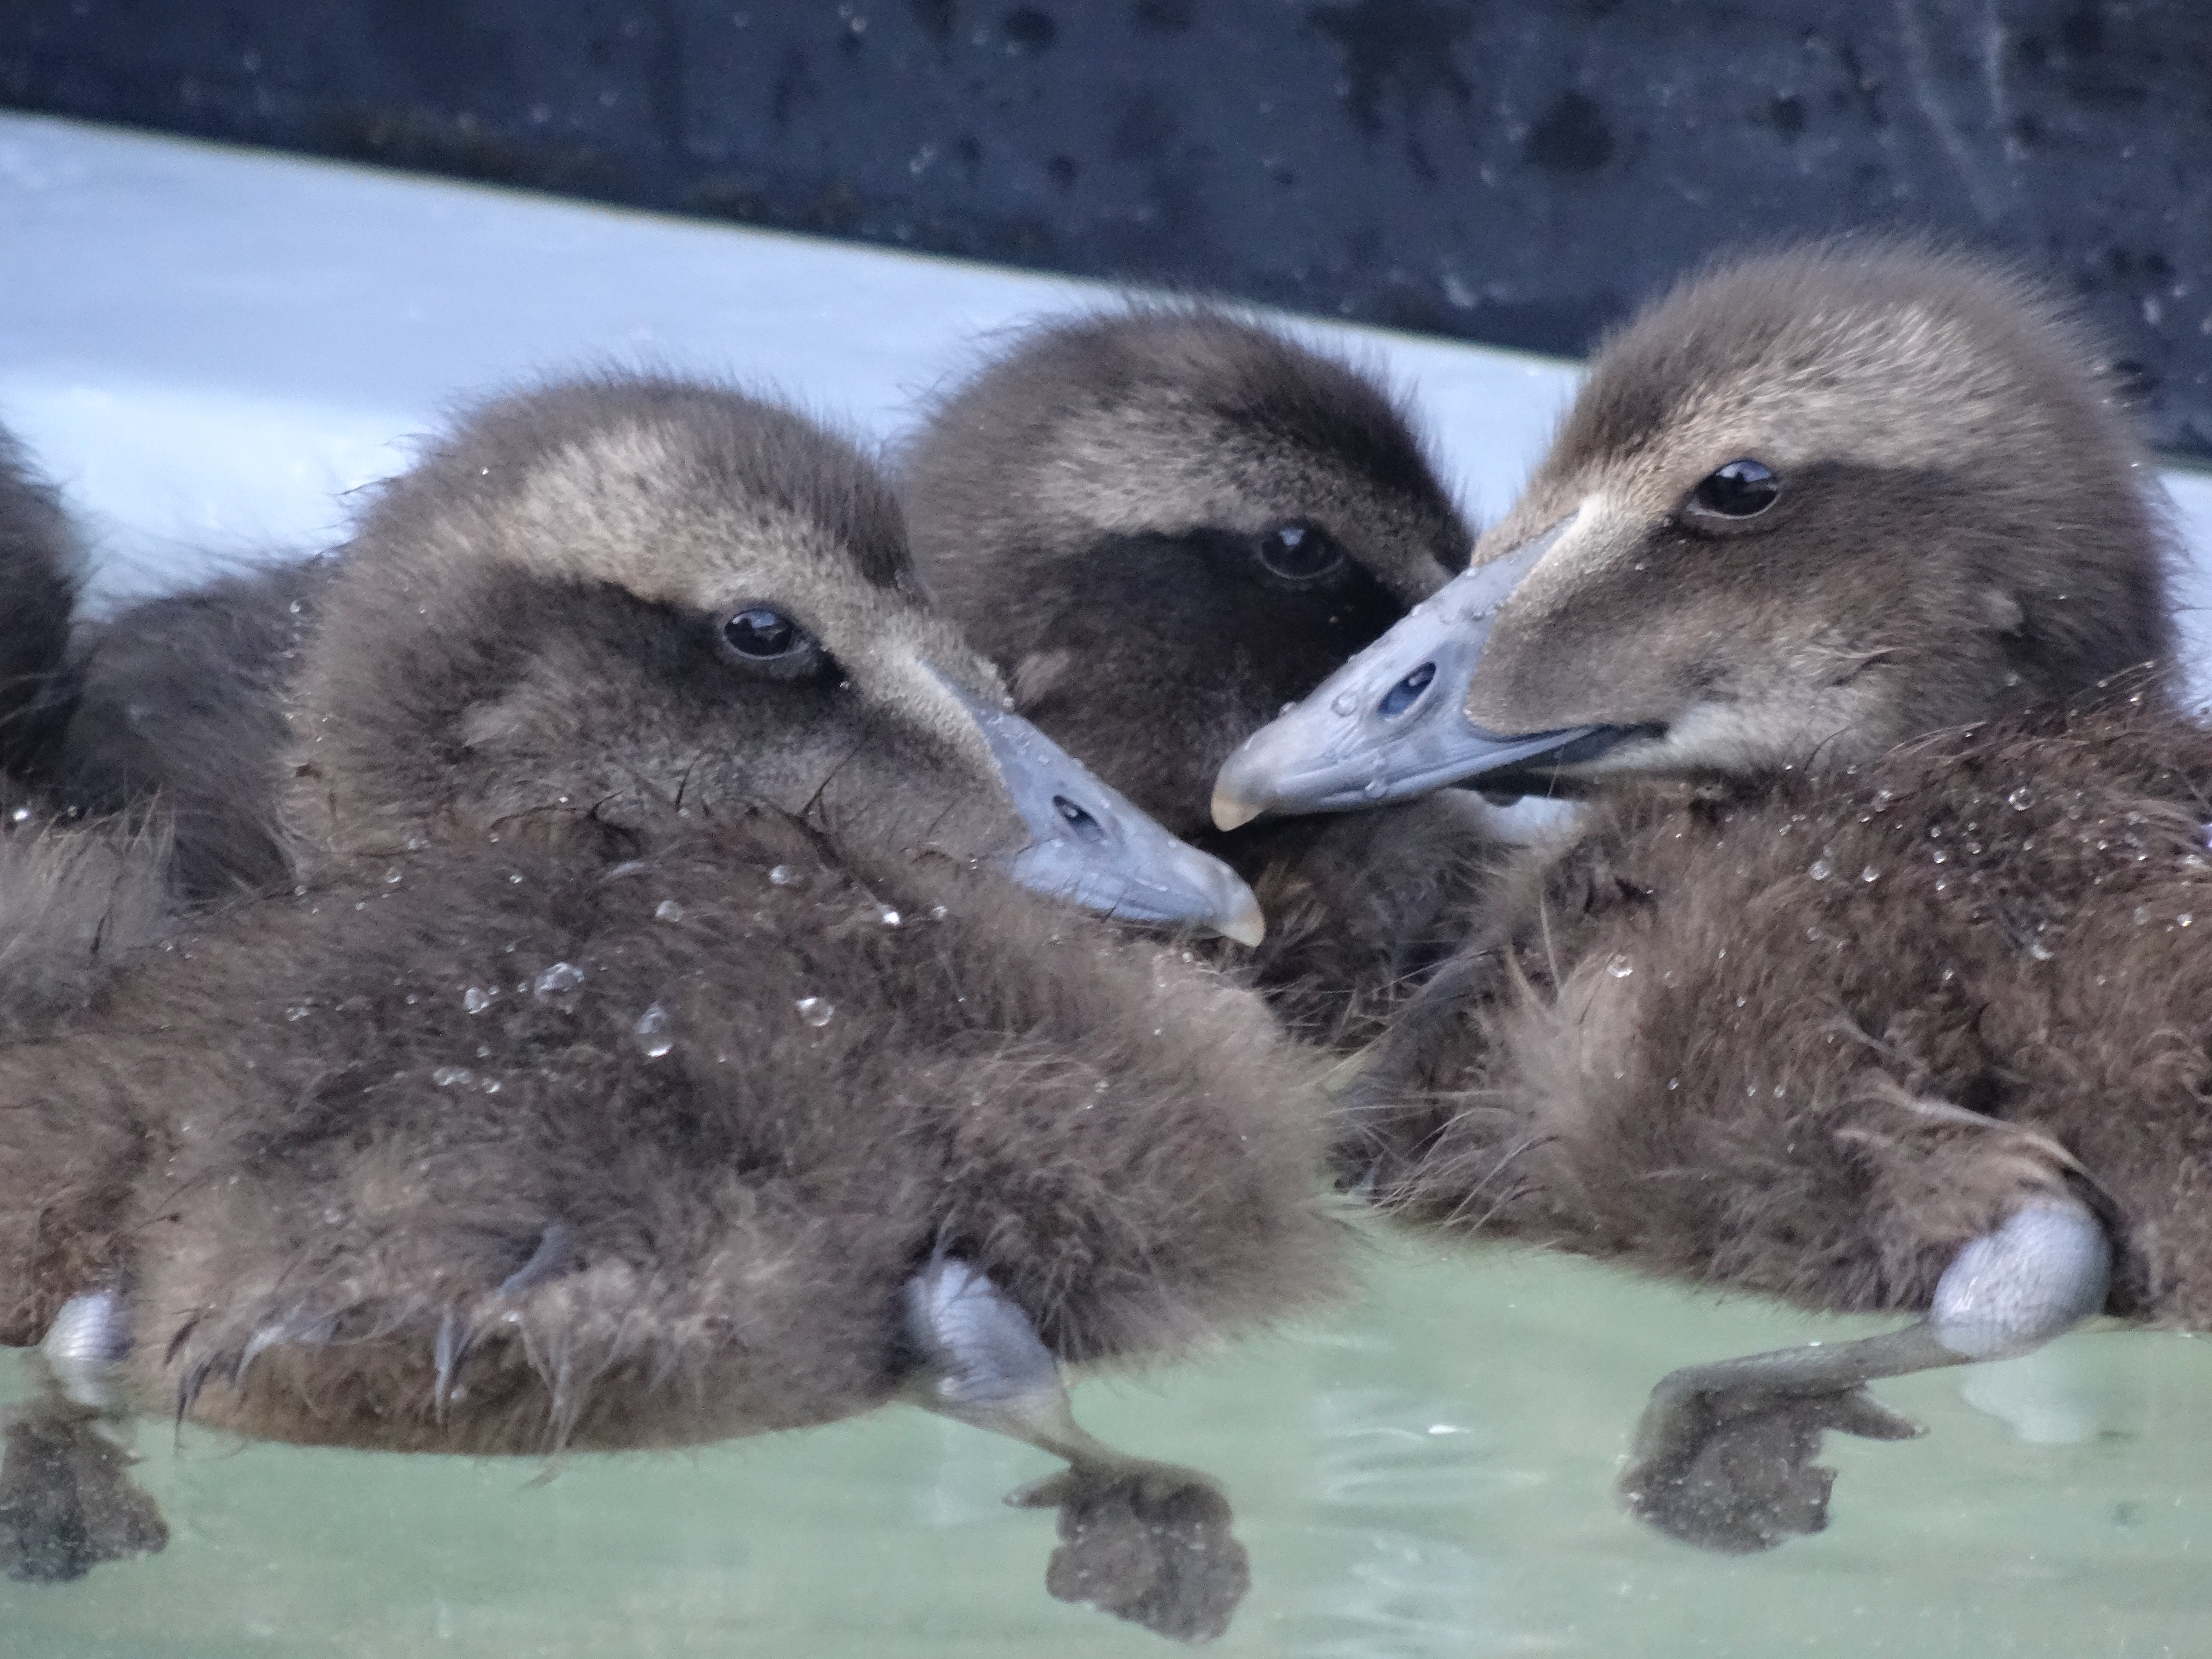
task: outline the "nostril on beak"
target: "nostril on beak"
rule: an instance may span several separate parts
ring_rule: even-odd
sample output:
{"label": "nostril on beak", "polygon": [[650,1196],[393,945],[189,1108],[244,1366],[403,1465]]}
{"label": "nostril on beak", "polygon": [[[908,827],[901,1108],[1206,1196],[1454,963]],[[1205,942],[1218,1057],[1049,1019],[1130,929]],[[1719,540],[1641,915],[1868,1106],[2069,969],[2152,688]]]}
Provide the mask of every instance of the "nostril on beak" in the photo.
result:
{"label": "nostril on beak", "polygon": [[1395,718],[1405,713],[1416,702],[1435,678],[1437,665],[1431,661],[1422,664],[1407,675],[1387,692],[1377,706],[1377,712],[1382,718]]}
{"label": "nostril on beak", "polygon": [[1054,795],[1052,805],[1079,838],[1087,842],[1098,843],[1105,840],[1105,832],[1093,815],[1063,795]]}

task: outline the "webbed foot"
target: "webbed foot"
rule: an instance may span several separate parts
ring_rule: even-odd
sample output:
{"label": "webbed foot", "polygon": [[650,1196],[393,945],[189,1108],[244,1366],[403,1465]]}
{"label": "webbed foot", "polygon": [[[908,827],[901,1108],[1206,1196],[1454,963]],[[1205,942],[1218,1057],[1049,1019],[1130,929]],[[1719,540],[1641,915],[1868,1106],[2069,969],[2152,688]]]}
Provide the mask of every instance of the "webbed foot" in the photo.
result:
{"label": "webbed foot", "polygon": [[1703,1389],[1671,1377],[1656,1388],[1638,1425],[1630,1462],[1620,1478],[1619,1490],[1631,1513],[1682,1541],[1725,1553],[1747,1553],[1773,1548],[1790,1537],[1823,1530],[1835,1472],[1815,1463],[1823,1433],[1831,1430],[1885,1441],[1914,1437],[1921,1427],[1878,1404],[1861,1388],[1812,1395],[1760,1393],[1743,1389]]}
{"label": "webbed foot", "polygon": [[908,1328],[926,1362],[916,1397],[933,1411],[1041,1448],[1068,1461],[1068,1468],[1008,1495],[1017,1508],[1058,1508],[1059,1541],[1047,1571],[1048,1592],[1060,1601],[1090,1605],[1179,1640],[1206,1641],[1224,1633],[1249,1584],[1249,1558],[1233,1535],[1231,1507],[1216,1483],[1199,1471],[1128,1457],[1103,1444],[1073,1422],[1057,1364],[1023,1311],[982,1273],[949,1256],[934,1261],[907,1286]]}
{"label": "webbed foot", "polygon": [[58,1583],[79,1578],[99,1563],[159,1552],[167,1542],[167,1528],[154,1499],[136,1486],[126,1471],[137,1460],[104,1435],[94,1415],[40,1401],[26,1408],[7,1426],[5,1457],[0,1457],[0,1571],[18,1581]]}
{"label": "webbed foot", "polygon": [[1232,1534],[1233,1513],[1215,1482],[1197,1471],[1163,1464],[1133,1463],[1117,1468],[1077,1466],[1007,1495],[1008,1504],[1024,1508],[1057,1507],[1059,1540],[1047,1571],[1048,1592],[1062,1601],[1090,1605],[1175,1639],[1200,1643],[1223,1635],[1250,1583],[1248,1553]]}
{"label": "webbed foot", "polygon": [[1759,1551],[1824,1528],[1835,1472],[1814,1463],[1824,1432],[1832,1430],[1881,1441],[1915,1437],[1919,1426],[1875,1402],[1862,1386],[1869,1380],[2027,1352],[2097,1312],[2106,1297],[2111,1249],[2099,1221],[2081,1202],[2067,1197],[2040,1194],[1958,1251],[1938,1281],[1928,1317],[1904,1329],[1856,1340],[1760,1354],[1679,1370],[1660,1382],[1644,1411],[1619,1490],[1631,1512],[1683,1541],[1734,1553]]}

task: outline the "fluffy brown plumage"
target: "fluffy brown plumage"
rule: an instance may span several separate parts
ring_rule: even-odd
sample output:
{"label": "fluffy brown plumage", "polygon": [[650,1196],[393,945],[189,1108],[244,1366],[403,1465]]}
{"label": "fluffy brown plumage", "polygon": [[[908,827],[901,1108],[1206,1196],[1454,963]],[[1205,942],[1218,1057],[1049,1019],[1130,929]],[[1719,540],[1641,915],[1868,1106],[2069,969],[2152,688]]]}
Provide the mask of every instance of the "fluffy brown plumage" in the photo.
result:
{"label": "fluffy brown plumage", "polygon": [[325,559],[225,576],[191,592],[139,602],[107,618],[81,624],[70,654],[71,712],[40,769],[46,793],[82,814],[155,817],[170,841],[170,883],[177,902],[186,908],[283,884],[289,877],[289,858],[275,811],[278,765],[287,737],[283,705],[332,566]]}
{"label": "fluffy brown plumage", "polygon": [[0,429],[0,592],[9,595],[7,614],[0,624],[0,773],[20,775],[36,764],[63,710],[59,681],[78,582],[80,555],[56,491],[35,477],[14,437]]}
{"label": "fluffy brown plumage", "polygon": [[[269,902],[175,950],[177,967],[128,976],[102,1003],[96,1034],[9,1053],[7,1095],[64,1133],[46,1167],[82,1165],[74,1128],[131,1109],[131,1154],[101,1213],[57,1230],[52,1210],[10,1204],[11,1262],[38,1254],[29,1236],[100,1241],[109,1270],[9,1273],[9,1338],[34,1339],[64,1295],[99,1282],[128,1282],[136,1320],[129,1388],[140,1403],[276,1439],[419,1449],[510,1452],[677,1443],[827,1420],[883,1403],[910,1377],[915,1360],[896,1315],[901,1285],[935,1253],[957,1255],[1015,1297],[1061,1358],[1125,1361],[1182,1351],[1303,1301],[1326,1258],[1297,1102],[1310,1079],[1274,1039],[1261,1008],[1213,975],[1172,972],[1154,946],[1108,944],[1079,919],[990,880],[886,867],[869,881],[785,818],[736,814],[611,867],[525,844],[400,855],[385,878]],[[558,1228],[569,1256],[527,1291],[500,1291]],[[441,1391],[435,1356],[448,1317],[460,1352]]]}
{"label": "fluffy brown plumage", "polygon": [[168,857],[165,831],[140,814],[80,828],[66,808],[75,803],[52,776],[77,690],[66,657],[81,572],[80,548],[58,492],[36,479],[13,437],[0,431],[0,592],[7,596],[0,623],[0,1039],[38,1034],[84,1000],[113,963],[158,932],[166,911],[163,877]]}
{"label": "fluffy brown plumage", "polygon": [[2204,822],[2212,813],[2212,738],[2144,696],[2074,711],[2040,708],[1929,737],[1848,772],[1787,776],[1753,792],[1632,786],[1601,796],[1584,833],[1499,896],[1499,931],[1455,962],[1450,1002],[1375,1118],[1381,1194],[1406,1215],[1621,1259],[1646,1270],[1770,1291],[1811,1307],[1857,1312],[1921,1308],[1958,1247],[2001,1222],[2027,1190],[2093,1188],[2116,1231],[2112,1310],[2198,1328],[2212,1323],[2212,1211],[2197,1165],[2212,1133],[2200,1101],[2212,1067],[2201,1033],[2212,1006],[2212,960],[2194,929],[2212,902]]}
{"label": "fluffy brown plumage", "polygon": [[[1467,754],[1509,748],[1514,733],[1559,732],[1555,775],[1595,797],[1581,830],[1503,884],[1486,921],[1377,1048],[1354,1094],[1373,1190],[1399,1213],[1457,1231],[1512,1237],[1835,1310],[1930,1310],[1924,1323],[1888,1338],[1692,1369],[1661,1385],[1624,1484],[1638,1512],[1698,1542],[1751,1549],[1824,1523],[1827,1474],[1808,1466],[1823,1427],[1890,1437],[1905,1427],[1857,1390],[1868,1378],[2026,1348],[2096,1310],[2200,1328],[2212,1321],[2212,1224],[2204,1176],[2212,976],[2195,928],[2212,910],[2203,823],[2212,806],[2212,737],[2172,705],[2164,520],[2144,459],[2073,330],[2033,289],[1962,258],[1880,242],[1832,244],[1721,266],[1655,305],[1606,347],[1522,501],[1483,542],[1477,566],[1544,546],[1455,684]],[[1387,641],[1361,672],[1379,686],[1411,670]]]}
{"label": "fluffy brown plumage", "polygon": [[[1199,1477],[1115,1458],[1044,1411],[1050,1360],[1128,1362],[1180,1352],[1303,1306],[1333,1285],[1333,1232],[1312,1184],[1311,1077],[1255,1000],[1216,975],[1026,894],[986,866],[1034,838],[969,709],[997,702],[994,672],[915,599],[895,503],[857,453],[793,416],[715,388],[628,378],[553,387],[487,406],[376,499],[331,581],[297,680],[283,805],[307,879],[298,892],[239,905],[119,978],[64,1035],[0,1052],[0,1335],[61,1348],[57,1370],[126,1404],[273,1438],[402,1449],[505,1452],[665,1445],[828,1420],[908,1394],[1069,1455],[1077,1487],[1057,1486],[1079,1594],[1177,1635],[1218,1629],[1243,1583],[1224,1506]],[[976,1285],[986,1317],[1045,1346],[1015,1405],[957,1392],[995,1382],[1001,1358],[915,1310],[949,1272]],[[1132,1533],[1169,1566],[1085,1573],[1085,1552],[1132,1550]],[[120,1355],[75,1334],[87,1305],[128,1340]]]}
{"label": "fluffy brown plumage", "polygon": [[1350,1047],[1374,1035],[1383,1010],[1462,930],[1498,854],[1488,811],[1474,796],[1447,796],[1354,820],[1269,825],[1220,836],[1206,821],[1212,775],[1236,744],[1464,567],[1472,538],[1415,431],[1408,408],[1358,368],[1228,313],[1194,307],[1142,307],[1046,324],[1027,333],[938,405],[907,448],[902,479],[919,562],[936,599],[1007,676],[1021,712],[1166,824],[1232,863],[1259,893],[1271,930],[1250,969],[1294,1028]]}

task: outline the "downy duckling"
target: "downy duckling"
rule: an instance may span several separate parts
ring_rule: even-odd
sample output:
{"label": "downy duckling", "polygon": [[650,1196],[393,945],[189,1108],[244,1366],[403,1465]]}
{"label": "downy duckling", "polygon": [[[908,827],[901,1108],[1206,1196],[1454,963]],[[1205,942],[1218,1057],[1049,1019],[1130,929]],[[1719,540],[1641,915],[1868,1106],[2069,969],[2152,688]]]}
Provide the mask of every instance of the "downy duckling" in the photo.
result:
{"label": "downy duckling", "polygon": [[1203,1475],[1119,1455],[1073,1425],[1058,1367],[1171,1355],[1305,1307],[1334,1286],[1336,1234],[1314,1180],[1313,1077],[1255,997],[1038,896],[1250,933],[1251,895],[1224,866],[1176,842],[1005,708],[996,673],[918,600],[895,500],[858,453],[793,415],[726,391],[645,377],[558,386],[489,405],[375,499],[331,578],[291,705],[284,816],[307,878],[297,891],[235,907],[114,981],[63,1036],[0,1049],[0,1340],[40,1346],[52,1387],[15,1428],[0,1485],[0,1559],[16,1576],[56,1579],[159,1542],[161,1522],[96,1431],[105,1416],[157,1411],[258,1438],[404,1450],[526,1455],[683,1444],[833,1420],[901,1398],[1050,1449],[1071,1467],[1014,1500],[1061,1507],[1051,1589],[1182,1637],[1218,1633],[1246,1582],[1225,1503]]}
{"label": "downy duckling", "polygon": [[58,690],[78,587],[80,553],[56,490],[36,477],[17,440],[0,428],[0,588],[9,599],[4,619],[0,619],[0,776],[19,780],[34,765],[62,712]]}
{"label": "downy duckling", "polygon": [[173,906],[184,910],[289,883],[289,852],[276,810],[278,769],[288,737],[283,707],[333,565],[319,557],[225,575],[191,591],[137,602],[108,618],[79,623],[66,666],[70,704],[66,723],[48,746],[39,773],[45,793],[78,815],[151,820],[167,841],[167,878]]}
{"label": "downy duckling", "polygon": [[1256,889],[1271,926],[1252,971],[1295,1029],[1351,1047],[1371,1037],[1393,994],[1455,942],[1498,854],[1487,810],[1474,795],[1453,793],[1377,814],[1212,833],[1206,817],[1213,774],[1236,744],[1464,568],[1473,540],[1401,402],[1360,370],[1253,322],[1204,306],[1146,307],[1049,322],[1029,331],[936,406],[906,449],[901,477],[917,561],[936,599],[1007,677],[1021,713],[1168,827],[1230,861]]}
{"label": "downy duckling", "polygon": [[1722,265],[1655,304],[1607,343],[1520,503],[1480,544],[1474,568],[1224,767],[1218,815],[1347,806],[1377,769],[1395,791],[1474,776],[1543,775],[1595,797],[1586,827],[1504,884],[1489,915],[1378,1047],[1357,1089],[1379,1195],[1403,1214],[1450,1230],[1518,1237],[1831,1311],[1921,1313],[1897,1334],[1687,1369],[1658,1386],[1622,1482],[1635,1512],[1694,1542],[1750,1550],[1823,1526],[1831,1474],[1809,1465],[1825,1427],[1886,1438],[1915,1431],[1863,1392],[1869,1379],[2022,1352],[2098,1314],[2212,1328],[2210,955],[2191,927],[2212,911],[2202,824],[2212,803],[2212,735],[2178,712],[2170,690],[2169,536],[2153,472],[2081,337],[2041,294],[1968,258],[1893,242],[1844,240]]}
{"label": "downy duckling", "polygon": [[162,875],[168,853],[160,828],[135,817],[83,828],[69,820],[52,784],[51,766],[70,714],[74,690],[65,658],[83,563],[79,541],[57,490],[36,477],[18,441],[0,429],[0,590],[8,599],[0,623],[0,1041],[44,1031],[66,1010],[79,1006],[112,963],[156,933],[164,908]]}

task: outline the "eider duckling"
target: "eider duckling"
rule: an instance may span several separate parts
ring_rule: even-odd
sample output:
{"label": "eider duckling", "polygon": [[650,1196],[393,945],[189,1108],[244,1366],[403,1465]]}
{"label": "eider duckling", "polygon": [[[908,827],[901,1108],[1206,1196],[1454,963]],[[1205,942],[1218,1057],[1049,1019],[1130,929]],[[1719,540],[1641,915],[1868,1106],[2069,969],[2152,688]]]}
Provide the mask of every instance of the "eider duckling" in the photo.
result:
{"label": "eider duckling", "polygon": [[905,448],[900,477],[917,561],[935,599],[1009,680],[1021,713],[1169,828],[1233,864],[1260,895],[1270,931],[1250,969],[1294,1029],[1348,1047],[1370,1040],[1393,996],[1455,943],[1498,852],[1487,808],[1473,794],[1455,792],[1373,815],[1213,832],[1206,817],[1213,775],[1236,744],[1466,567],[1473,539],[1401,403],[1361,370],[1227,312],[1188,307],[1142,307],[1040,325],[939,403]]}
{"label": "eider duckling", "polygon": [[82,828],[73,822],[50,775],[72,707],[73,684],[66,658],[82,568],[81,544],[58,491],[37,477],[17,441],[0,429],[0,590],[8,599],[0,620],[0,1041],[38,1034],[83,1000],[112,963],[156,933],[163,913],[167,845],[159,829],[137,816]]}
{"label": "eider duckling", "polygon": [[1517,507],[1482,539],[1473,569],[1231,761],[1219,777],[1219,817],[1352,805],[1376,776],[1393,793],[1473,776],[1543,776],[1595,798],[1581,830],[1503,884],[1485,922],[1408,1008],[1358,1085],[1378,1192],[1402,1213],[1447,1229],[1535,1241],[1705,1284],[1768,1291],[1814,1310],[1922,1315],[1894,1334],[1690,1368],[1659,1385],[1622,1482],[1636,1512],[1695,1542],[1751,1550],[1824,1525],[1830,1472],[1808,1466],[1824,1427],[1890,1438],[1912,1430],[1861,1391],[1869,1379],[2023,1352],[2100,1312],[2184,1328],[2212,1328],[2211,956],[2191,923],[2212,918],[2212,736],[2177,708],[2166,579],[2172,549],[2154,473],[2082,338],[2041,293],[1966,257],[1894,242],[1841,240],[1723,265],[1680,286],[1609,341]]}
{"label": "eider duckling", "polygon": [[62,713],[58,691],[79,580],[81,554],[56,490],[35,477],[18,441],[0,428],[0,590],[9,597],[4,617],[0,617],[0,775],[21,780],[35,764]]}
{"label": "eider duckling", "polygon": [[39,768],[47,797],[79,816],[152,819],[169,842],[167,875],[173,907],[185,910],[289,884],[289,851],[276,811],[278,768],[288,735],[283,709],[333,565],[325,556],[227,574],[192,590],[139,601],[106,618],[79,621],[67,660],[70,711]]}
{"label": "eider duckling", "polygon": [[1109,912],[1250,931],[1250,894],[1219,864],[1176,842],[1012,714],[996,672],[918,600],[895,499],[858,453],[793,415],[726,391],[648,377],[550,386],[487,406],[376,498],[332,574],[292,701],[283,812],[305,877],[295,891],[234,907],[115,979],[64,1034],[0,1048],[0,1340],[40,1346],[52,1388],[15,1425],[0,1486],[0,1560],[17,1577],[58,1579],[161,1541],[161,1521],[96,1430],[104,1415],[158,1412],[261,1439],[399,1450],[527,1455],[676,1445],[830,1421],[901,1398],[1048,1449],[1071,1466],[1015,1500],[1061,1507],[1051,1589],[1184,1638],[1222,1629],[1246,1581],[1226,1504],[1204,1476],[1110,1452],[1068,1418],[1059,1366],[1172,1355],[1305,1308],[1334,1286],[1336,1232],[1316,1182],[1313,1076],[1255,996],[1024,887]]}

